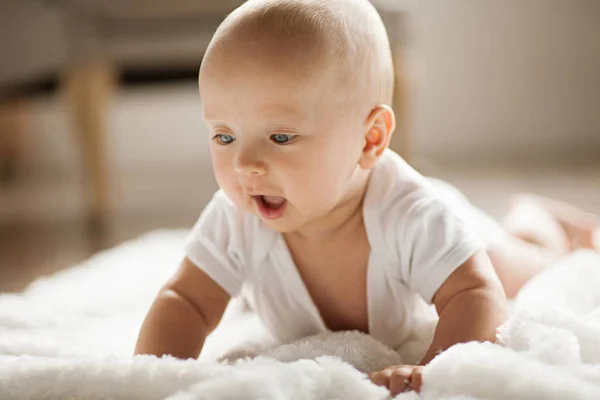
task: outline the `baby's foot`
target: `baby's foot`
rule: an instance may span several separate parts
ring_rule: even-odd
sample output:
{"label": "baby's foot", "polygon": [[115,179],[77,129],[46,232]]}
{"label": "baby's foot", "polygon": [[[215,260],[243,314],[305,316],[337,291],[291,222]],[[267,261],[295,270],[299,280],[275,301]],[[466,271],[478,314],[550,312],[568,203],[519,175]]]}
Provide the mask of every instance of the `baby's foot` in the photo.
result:
{"label": "baby's foot", "polygon": [[547,209],[541,205],[539,201],[532,196],[525,194],[514,195],[511,201],[510,208],[504,219],[503,224],[508,233],[528,243],[539,246],[548,250],[556,257],[561,257],[570,252],[570,246],[569,241],[561,225]]}
{"label": "baby's foot", "polygon": [[573,251],[577,249],[596,249],[600,250],[595,237],[600,226],[600,221],[598,217],[592,214],[586,212],[572,205],[555,200],[532,194],[531,199],[535,201],[549,213],[560,225],[567,239],[569,251]]}

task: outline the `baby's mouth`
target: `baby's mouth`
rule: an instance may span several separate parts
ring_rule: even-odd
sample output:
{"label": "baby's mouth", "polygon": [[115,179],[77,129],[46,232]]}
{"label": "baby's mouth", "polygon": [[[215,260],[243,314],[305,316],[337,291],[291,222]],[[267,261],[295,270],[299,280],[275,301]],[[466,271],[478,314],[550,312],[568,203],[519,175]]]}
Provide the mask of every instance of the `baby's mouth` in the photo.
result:
{"label": "baby's mouth", "polygon": [[279,196],[270,196],[260,195],[258,196],[253,196],[256,203],[259,211],[261,215],[265,218],[270,219],[277,219],[283,216],[285,212],[287,204],[287,200],[283,197]]}
{"label": "baby's mouth", "polygon": [[266,196],[262,195],[264,196],[259,196],[266,206],[272,209],[277,209],[281,207],[285,202],[285,198],[278,196]]}

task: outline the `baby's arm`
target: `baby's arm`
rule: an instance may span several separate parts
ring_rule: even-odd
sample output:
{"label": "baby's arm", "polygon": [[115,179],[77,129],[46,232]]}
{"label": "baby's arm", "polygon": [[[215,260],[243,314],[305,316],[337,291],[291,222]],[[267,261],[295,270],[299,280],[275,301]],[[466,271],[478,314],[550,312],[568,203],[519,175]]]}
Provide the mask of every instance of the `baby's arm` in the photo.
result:
{"label": "baby's arm", "polygon": [[150,309],[141,328],[134,354],[150,354],[158,356],[168,354],[178,358],[198,358],[207,335],[214,330],[221,318],[230,299],[229,294],[199,268],[186,258],[176,273],[161,289]]}
{"label": "baby's arm", "polygon": [[495,341],[496,329],[508,318],[507,303],[504,290],[487,255],[483,250],[469,258],[469,259],[453,272],[437,291],[433,299],[434,303],[439,315],[439,319],[432,343],[418,366],[404,365],[395,365],[371,374],[370,377],[376,384],[388,387],[394,396],[408,389],[420,391],[422,384],[422,366],[430,362],[436,355],[457,343],[473,341]]}
{"label": "baby's arm", "polygon": [[457,343],[473,341],[495,341],[496,329],[508,318],[507,302],[504,290],[489,258],[484,251],[480,251],[470,258],[451,274],[437,291],[433,299],[436,308],[439,315],[439,319],[432,343],[420,364],[424,365],[428,363],[440,352]]}

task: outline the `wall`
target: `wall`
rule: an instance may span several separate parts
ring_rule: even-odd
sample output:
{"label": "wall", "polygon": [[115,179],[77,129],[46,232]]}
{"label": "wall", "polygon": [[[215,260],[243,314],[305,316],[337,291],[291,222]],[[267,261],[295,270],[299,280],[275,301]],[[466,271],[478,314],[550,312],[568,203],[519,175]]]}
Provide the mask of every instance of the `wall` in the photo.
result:
{"label": "wall", "polygon": [[434,157],[463,156],[478,151],[481,158],[504,157],[508,154],[522,157],[539,156],[600,159],[600,2],[596,0],[563,1],[557,0],[513,0],[495,1],[453,0],[420,2],[414,13],[413,26],[417,71],[415,90],[413,127],[419,153]]}

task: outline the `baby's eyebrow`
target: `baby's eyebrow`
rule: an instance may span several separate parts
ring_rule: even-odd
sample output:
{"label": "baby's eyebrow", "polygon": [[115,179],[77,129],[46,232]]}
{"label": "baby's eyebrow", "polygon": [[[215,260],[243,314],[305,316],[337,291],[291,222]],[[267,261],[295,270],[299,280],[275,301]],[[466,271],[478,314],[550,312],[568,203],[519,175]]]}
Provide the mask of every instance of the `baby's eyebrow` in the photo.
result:
{"label": "baby's eyebrow", "polygon": [[221,127],[228,128],[228,124],[224,121],[213,118],[213,116],[209,115],[205,115],[204,117],[204,121],[211,126],[215,128],[217,127]]}
{"label": "baby's eyebrow", "polygon": [[223,121],[218,119],[218,116],[215,114],[207,113],[205,112],[203,116],[203,118],[207,121],[209,121],[217,123],[223,123]]}

